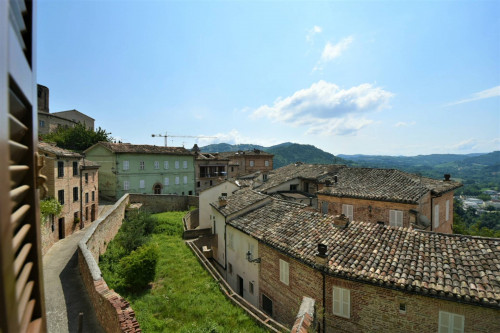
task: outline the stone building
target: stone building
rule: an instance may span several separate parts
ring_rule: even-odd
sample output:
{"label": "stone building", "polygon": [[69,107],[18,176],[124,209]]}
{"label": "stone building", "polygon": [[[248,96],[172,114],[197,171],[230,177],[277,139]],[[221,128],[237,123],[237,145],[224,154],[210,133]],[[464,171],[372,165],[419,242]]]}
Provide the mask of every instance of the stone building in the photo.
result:
{"label": "stone building", "polygon": [[99,197],[98,199],[98,173],[99,165],[85,160],[81,154],[60,148],[51,143],[39,142],[38,149],[41,156],[43,156],[45,165],[41,169],[41,174],[47,178],[46,184],[48,189],[47,193],[42,193],[41,199],[51,197],[59,201],[63,206],[62,213],[58,216],[53,216],[49,217],[48,221],[44,221],[42,236],[43,254],[47,251],[53,243],[71,234],[92,222],[97,218]]}
{"label": "stone building", "polygon": [[316,301],[317,315],[321,332],[402,332],[493,332],[500,331],[500,287],[498,283],[500,254],[500,239],[437,233],[366,222],[349,221],[345,216],[325,215],[309,210],[304,206],[263,195],[249,189],[239,189],[225,200],[214,202],[212,212],[216,220],[217,245],[213,247],[219,270],[223,271],[233,289],[249,301],[285,325],[292,326],[304,295]]}
{"label": "stone building", "polygon": [[56,131],[58,128],[63,127],[68,128],[73,127],[78,123],[82,123],[89,129],[94,129],[94,119],[76,110],[71,110],[49,113],[49,88],[39,84],[37,86],[38,108],[38,134],[47,134]]}
{"label": "stone building", "polygon": [[232,179],[260,171],[263,173],[267,173],[273,169],[273,159],[274,155],[257,149],[247,151],[227,152],[218,153],[221,158],[229,159],[228,168],[228,177]]}
{"label": "stone building", "polygon": [[120,198],[126,193],[195,195],[195,171],[194,154],[182,147],[166,147],[150,145],[135,145],[128,143],[120,143],[100,142],[85,150],[86,159],[101,165],[99,181],[100,195],[114,199]]}
{"label": "stone building", "polygon": [[221,157],[218,153],[201,153],[196,143],[191,150],[195,156],[195,168],[196,190],[196,194],[198,194],[202,191],[225,181],[228,177],[227,173],[228,169],[229,159]]}

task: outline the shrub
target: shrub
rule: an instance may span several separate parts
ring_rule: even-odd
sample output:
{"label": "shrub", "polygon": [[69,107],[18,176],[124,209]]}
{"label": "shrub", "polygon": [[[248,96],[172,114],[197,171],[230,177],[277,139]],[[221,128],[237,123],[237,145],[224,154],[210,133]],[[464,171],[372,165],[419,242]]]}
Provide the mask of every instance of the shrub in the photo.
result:
{"label": "shrub", "polygon": [[136,250],[131,252],[128,256],[124,257],[120,260],[118,269],[119,275],[121,275],[123,279],[123,286],[127,289],[135,291],[145,289],[150,282],[154,281],[156,266],[159,256],[159,249],[157,243],[151,243],[140,247]]}
{"label": "shrub", "polygon": [[151,215],[151,214],[145,211],[140,210],[130,212],[124,221],[120,230],[120,232],[117,236],[117,241],[129,252],[136,250],[138,248],[147,242],[155,227],[156,220]]}

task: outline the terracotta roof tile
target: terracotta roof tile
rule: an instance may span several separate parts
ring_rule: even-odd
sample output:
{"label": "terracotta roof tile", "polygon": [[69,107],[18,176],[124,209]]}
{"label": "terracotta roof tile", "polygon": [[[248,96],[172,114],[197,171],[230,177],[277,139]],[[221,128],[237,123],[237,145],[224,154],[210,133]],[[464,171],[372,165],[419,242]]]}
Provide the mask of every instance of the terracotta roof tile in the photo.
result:
{"label": "terracotta roof tile", "polygon": [[[100,145],[115,153],[124,153],[147,154],[160,154],[183,155],[194,155],[190,151],[182,147],[169,147],[150,145],[136,145],[128,143],[118,143],[104,142],[100,142],[95,145]],[[88,150],[93,148],[91,146]]]}
{"label": "terracotta roof tile", "polygon": [[485,305],[500,309],[500,239],[434,233],[362,222],[351,222],[346,229],[333,226],[333,216],[324,215],[306,210],[294,204],[280,200],[272,199],[271,203],[232,219],[228,223],[232,226],[273,247],[315,268],[315,258],[318,242],[328,245],[328,261],[327,272],[332,275],[378,285],[452,300]]}
{"label": "terracotta roof tile", "polygon": [[76,152],[58,147],[54,144],[40,141],[39,143],[38,141],[38,149],[45,152],[55,154],[56,156],[65,157],[71,157],[80,158],[83,156],[82,155]]}
{"label": "terracotta roof tile", "polygon": [[226,204],[221,206],[218,201],[210,204],[215,208],[224,216],[228,216],[260,201],[268,198],[268,196],[254,191],[247,187],[243,187],[243,188],[236,190],[232,195],[227,197]]}

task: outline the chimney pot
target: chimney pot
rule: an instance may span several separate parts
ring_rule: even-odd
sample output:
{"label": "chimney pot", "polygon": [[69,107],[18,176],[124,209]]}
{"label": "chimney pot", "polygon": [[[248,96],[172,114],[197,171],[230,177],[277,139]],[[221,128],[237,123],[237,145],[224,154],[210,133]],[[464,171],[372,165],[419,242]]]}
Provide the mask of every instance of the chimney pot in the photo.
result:
{"label": "chimney pot", "polygon": [[227,197],[225,196],[220,196],[219,199],[219,207],[223,207],[227,205]]}
{"label": "chimney pot", "polygon": [[327,245],[319,243],[318,246],[318,252],[315,257],[315,263],[321,266],[326,266],[328,261],[328,257],[326,253],[327,249]]}
{"label": "chimney pot", "polygon": [[449,174],[444,174],[444,180],[446,181],[450,181],[451,175]]}

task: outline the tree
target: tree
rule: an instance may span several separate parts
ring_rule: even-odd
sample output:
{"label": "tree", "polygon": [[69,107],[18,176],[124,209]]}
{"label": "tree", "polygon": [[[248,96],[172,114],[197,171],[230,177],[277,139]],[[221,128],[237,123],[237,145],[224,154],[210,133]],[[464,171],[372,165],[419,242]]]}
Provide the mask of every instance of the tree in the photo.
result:
{"label": "tree", "polygon": [[89,129],[83,124],[79,123],[73,127],[67,128],[60,127],[54,132],[43,135],[40,136],[41,141],[52,142],[56,143],[57,146],[62,148],[77,151],[83,151],[100,141],[112,142],[111,133],[99,127],[97,130]]}

